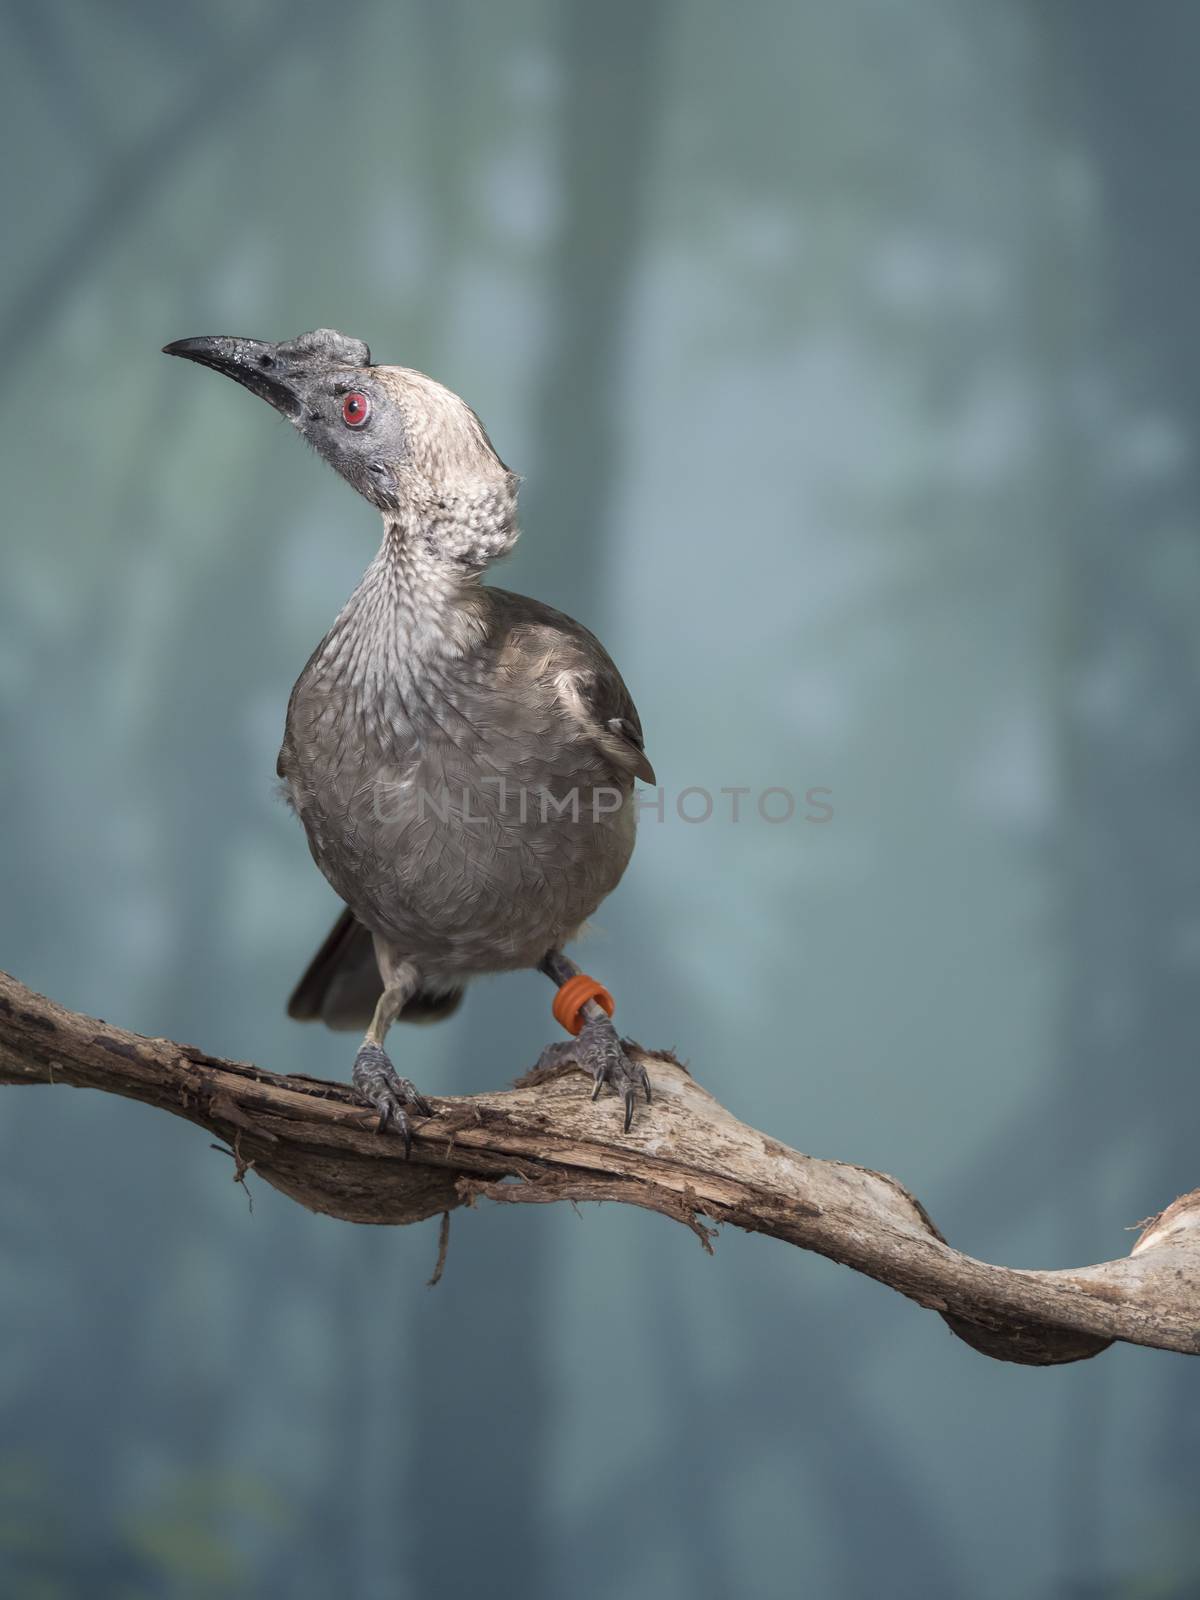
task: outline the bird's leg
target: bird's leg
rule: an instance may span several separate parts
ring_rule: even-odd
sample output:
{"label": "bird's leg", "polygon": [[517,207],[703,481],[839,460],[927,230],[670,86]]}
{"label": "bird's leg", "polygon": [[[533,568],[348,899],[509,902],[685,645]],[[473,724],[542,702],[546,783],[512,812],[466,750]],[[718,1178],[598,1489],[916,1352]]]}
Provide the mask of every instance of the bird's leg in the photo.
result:
{"label": "bird's leg", "polygon": [[384,1048],[387,1032],[403,1007],[419,987],[419,973],[412,963],[399,958],[389,945],[375,938],[376,955],[385,988],[355,1059],[352,1075],[353,1085],[361,1100],[379,1113],[378,1132],[383,1133],[393,1123],[404,1139],[406,1157],[411,1149],[411,1128],[405,1106],[423,1116],[432,1116],[432,1109],[409,1080],[397,1074]]}
{"label": "bird's leg", "polygon": [[[632,1057],[633,1042],[620,1038],[609,1016],[595,999],[588,999],[578,1010],[583,1025],[572,1039],[547,1045],[536,1064],[541,1068],[573,1064],[592,1076],[594,1101],[605,1085],[610,1085],[624,1099],[624,1131],[628,1132],[632,1124],[638,1093],[643,1092],[648,1105],[652,1097],[650,1080],[644,1066]],[[581,969],[560,950],[548,951],[538,968],[560,988],[571,979],[581,976]]]}

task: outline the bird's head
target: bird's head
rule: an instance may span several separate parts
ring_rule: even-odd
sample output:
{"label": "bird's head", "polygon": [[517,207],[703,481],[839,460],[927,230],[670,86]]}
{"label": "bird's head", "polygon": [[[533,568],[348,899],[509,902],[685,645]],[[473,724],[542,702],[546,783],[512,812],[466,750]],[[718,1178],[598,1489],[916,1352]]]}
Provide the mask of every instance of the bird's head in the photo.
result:
{"label": "bird's head", "polygon": [[373,365],[367,345],[332,329],[320,329],[277,344],[230,336],[190,337],[165,346],[165,352],[215,369],[260,396],[291,421],[321,456],[390,521],[424,539],[432,555],[476,571],[512,548],[517,536],[516,515],[517,479],[499,459],[478,417],[456,394],[421,373],[406,368]]}

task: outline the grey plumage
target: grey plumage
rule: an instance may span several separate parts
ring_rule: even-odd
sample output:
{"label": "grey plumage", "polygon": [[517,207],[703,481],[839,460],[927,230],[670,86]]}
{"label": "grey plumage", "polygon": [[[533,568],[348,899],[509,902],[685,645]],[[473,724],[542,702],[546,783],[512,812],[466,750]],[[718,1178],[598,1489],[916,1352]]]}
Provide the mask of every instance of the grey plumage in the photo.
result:
{"label": "grey plumage", "polygon": [[[516,542],[517,479],[500,460],[477,417],[456,394],[411,369],[372,365],[366,345],[327,329],[279,345],[229,338],[183,340],[166,350],[221,370],[272,403],[384,517],[380,549],[293,688],[278,766],[315,860],[347,907],[292,997],[290,1014],[339,1026],[370,1026],[354,1074],[361,1093],[408,1132],[401,1105],[411,1086],[396,1078],[381,1046],[392,1019],[447,1014],[473,975],[536,966],[559,975],[571,966],[558,953],[621,879],[634,844],[634,779],[654,783],[635,706],[610,656],[587,628],[536,600],[481,584],[481,573]],[[593,1049],[596,1078],[623,1088],[630,1117],[634,1087],[649,1087],[643,1071],[610,1059],[621,1045],[594,1006],[578,1051]]]}

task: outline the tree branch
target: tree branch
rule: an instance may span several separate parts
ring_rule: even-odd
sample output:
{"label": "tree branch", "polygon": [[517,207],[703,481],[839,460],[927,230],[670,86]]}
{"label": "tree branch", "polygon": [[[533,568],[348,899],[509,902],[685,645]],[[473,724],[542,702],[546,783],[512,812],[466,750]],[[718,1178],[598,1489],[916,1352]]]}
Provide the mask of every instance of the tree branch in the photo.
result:
{"label": "tree branch", "polygon": [[1027,1271],[988,1265],[951,1249],[918,1202],[890,1177],[856,1166],[804,1156],[739,1122],[669,1057],[646,1058],[656,1092],[653,1108],[640,1108],[633,1132],[623,1137],[617,1100],[591,1104],[587,1086],[573,1070],[498,1093],[433,1100],[435,1116],[417,1127],[411,1161],[404,1161],[400,1139],[375,1133],[374,1120],[342,1085],[270,1072],[212,1057],[188,1045],[137,1035],[62,1008],[0,972],[0,1083],[66,1083],[118,1094],[181,1116],[220,1137],[233,1151],[239,1180],[249,1170],[309,1209],[358,1223],[406,1224],[476,1202],[620,1201],[657,1211],[691,1227],[709,1249],[713,1223],[764,1233],[836,1260],[939,1312],[957,1336],[994,1358],[1037,1365],[1085,1359],[1115,1340],[1200,1354],[1200,1189],[1182,1197],[1144,1227],[1129,1257],[1075,1270]]}

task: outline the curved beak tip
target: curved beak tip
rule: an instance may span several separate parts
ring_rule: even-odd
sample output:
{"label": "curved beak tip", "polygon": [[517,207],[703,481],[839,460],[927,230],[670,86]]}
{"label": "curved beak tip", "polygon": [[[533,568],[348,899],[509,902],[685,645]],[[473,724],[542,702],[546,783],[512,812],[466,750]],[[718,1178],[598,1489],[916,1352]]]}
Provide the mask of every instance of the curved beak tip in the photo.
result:
{"label": "curved beak tip", "polygon": [[210,337],[189,337],[173,341],[161,347],[163,354],[192,359],[216,356],[220,351],[220,347],[230,341],[221,340]]}
{"label": "curved beak tip", "polygon": [[273,346],[261,341],[225,336],[201,336],[176,340],[162,347],[162,353],[191,360],[226,376],[266,401],[283,414],[294,419],[300,414],[301,408],[296,386],[302,375],[279,363]]}

